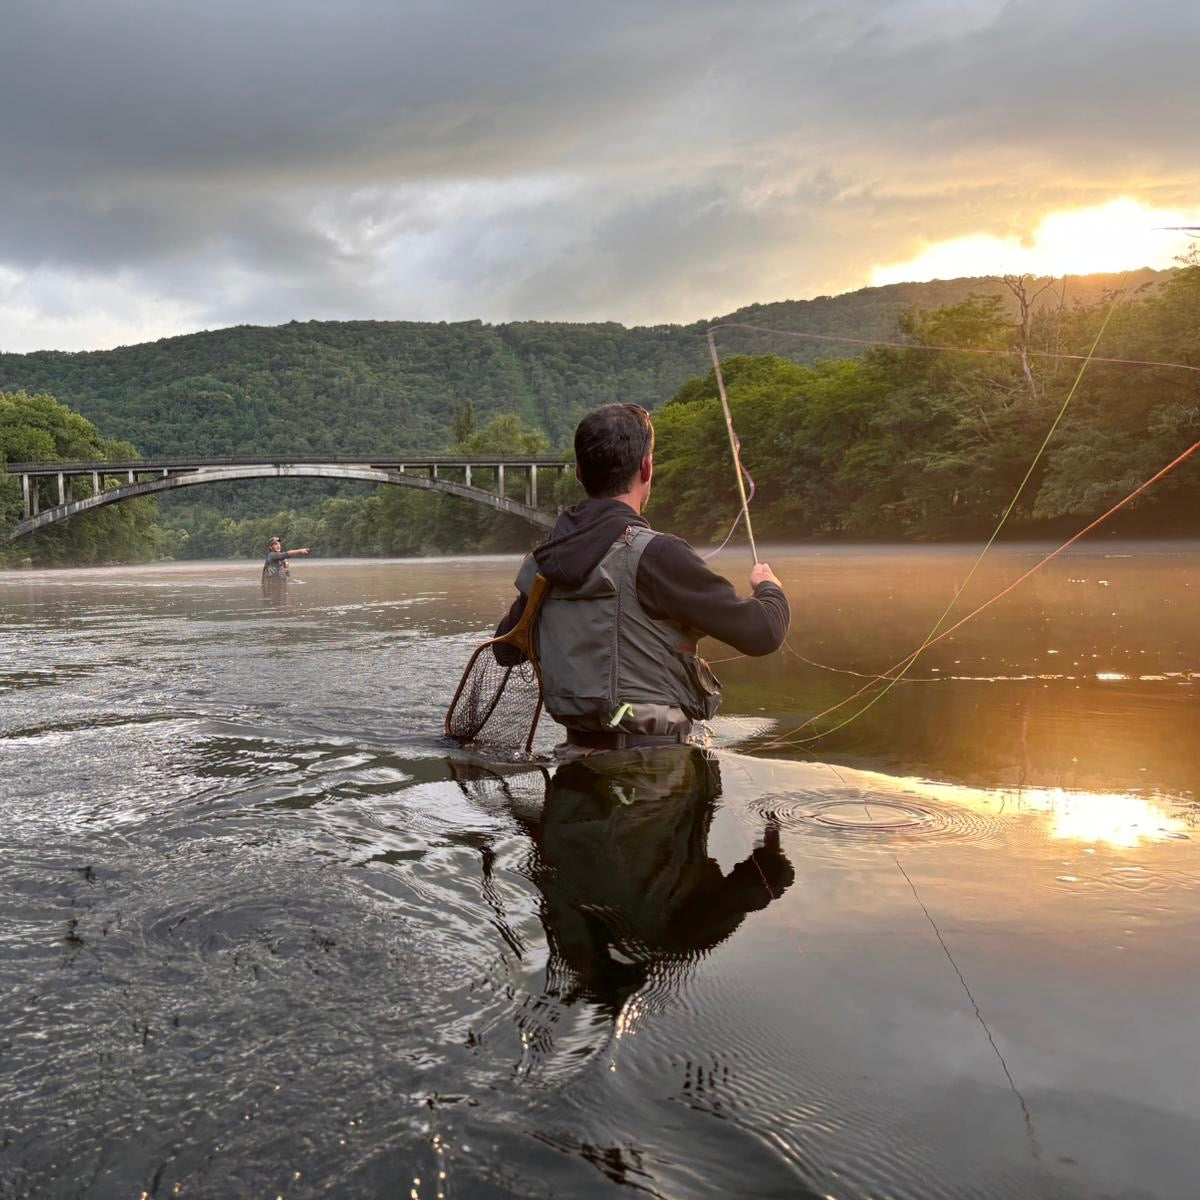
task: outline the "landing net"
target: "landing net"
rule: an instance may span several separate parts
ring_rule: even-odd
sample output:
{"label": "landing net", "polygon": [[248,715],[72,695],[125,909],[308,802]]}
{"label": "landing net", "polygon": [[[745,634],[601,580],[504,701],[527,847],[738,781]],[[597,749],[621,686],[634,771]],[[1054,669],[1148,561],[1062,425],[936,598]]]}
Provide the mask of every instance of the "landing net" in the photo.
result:
{"label": "landing net", "polygon": [[530,752],[542,706],[541,678],[533,640],[534,626],[548,583],[539,574],[536,579],[520,621],[509,633],[485,642],[474,651],[466,667],[445,718],[445,731],[448,737],[461,743],[482,743],[502,749]]}

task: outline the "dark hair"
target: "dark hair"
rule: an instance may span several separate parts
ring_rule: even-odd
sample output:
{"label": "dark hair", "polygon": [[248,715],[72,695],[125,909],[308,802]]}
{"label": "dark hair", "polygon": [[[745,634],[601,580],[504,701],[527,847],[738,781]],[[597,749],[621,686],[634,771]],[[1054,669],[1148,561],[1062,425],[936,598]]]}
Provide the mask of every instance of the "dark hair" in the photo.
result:
{"label": "dark hair", "polygon": [[648,412],[639,406],[630,404],[608,404],[589,414],[579,423],[574,436],[574,448],[580,481],[589,497],[603,498],[622,494],[631,485],[643,459],[652,452],[654,444],[654,429]]}

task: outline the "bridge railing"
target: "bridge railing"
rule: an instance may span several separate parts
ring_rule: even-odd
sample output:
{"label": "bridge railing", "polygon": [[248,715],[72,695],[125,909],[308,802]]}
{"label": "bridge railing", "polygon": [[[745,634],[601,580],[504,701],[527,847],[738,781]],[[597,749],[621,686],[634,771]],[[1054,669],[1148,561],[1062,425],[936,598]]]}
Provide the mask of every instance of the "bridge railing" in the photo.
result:
{"label": "bridge railing", "polygon": [[307,455],[266,453],[252,456],[168,456],[147,459],[26,462],[9,462],[6,469],[12,475],[27,474],[40,476],[71,475],[146,473],[225,466],[248,466],[264,464],[347,465],[371,466],[385,469],[437,467],[460,467],[533,466],[553,468],[573,467],[573,462],[560,456],[542,455],[464,455],[460,454],[356,455],[311,454]]}
{"label": "bridge railing", "polygon": [[7,474],[21,478],[24,519],[37,518],[46,501],[53,506],[54,480],[57,484],[57,503],[65,518],[76,505],[77,491],[71,480],[90,476],[90,497],[113,492],[146,480],[188,476],[190,482],[201,482],[204,474],[238,469],[270,468],[269,474],[287,474],[291,469],[300,468],[297,474],[314,475],[313,467],[358,468],[401,475],[423,473],[452,492],[457,483],[474,490],[476,471],[491,472],[491,487],[477,489],[501,497],[506,497],[506,472],[511,469],[525,474],[525,506],[538,509],[538,469],[564,472],[573,468],[573,462],[549,455],[388,454],[384,455],[288,455],[267,453],[253,456],[169,456],[130,460],[11,462],[6,465]]}

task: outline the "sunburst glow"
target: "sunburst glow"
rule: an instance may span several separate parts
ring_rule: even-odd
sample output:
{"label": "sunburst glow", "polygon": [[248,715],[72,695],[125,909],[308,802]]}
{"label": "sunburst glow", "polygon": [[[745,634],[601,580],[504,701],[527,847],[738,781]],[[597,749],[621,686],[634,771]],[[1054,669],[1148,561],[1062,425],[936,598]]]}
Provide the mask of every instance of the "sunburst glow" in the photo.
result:
{"label": "sunburst glow", "polygon": [[877,266],[870,273],[874,287],[896,282],[1005,274],[1065,275],[1120,271],[1144,267],[1167,268],[1194,243],[1186,233],[1169,228],[1176,226],[1200,226],[1200,209],[1187,212],[1158,209],[1126,196],[1095,207],[1048,213],[1028,236],[978,234],[927,244],[911,258]]}

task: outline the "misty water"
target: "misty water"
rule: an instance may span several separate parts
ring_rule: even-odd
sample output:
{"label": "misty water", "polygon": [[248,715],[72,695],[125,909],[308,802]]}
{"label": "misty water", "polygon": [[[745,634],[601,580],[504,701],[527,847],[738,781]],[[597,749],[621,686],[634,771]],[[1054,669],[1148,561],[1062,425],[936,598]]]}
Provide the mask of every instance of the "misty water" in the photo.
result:
{"label": "misty water", "polygon": [[[856,717],[869,695],[806,725],[921,644],[966,577],[974,549],[805,549],[767,553],[794,605],[786,652],[758,661],[706,643],[727,691],[708,754],[641,753],[567,765],[464,752],[440,738],[443,711],[467,656],[509,601],[515,558],[389,562],[295,560],[285,595],[264,598],[253,562],[0,574],[0,1197],[600,1197],[628,1190],[664,1197],[1182,1197],[1194,1195],[1200,1164],[1200,897],[1199,546],[1104,544],[1067,553],[921,656],[902,681]],[[1035,564],[1046,547],[997,548],[960,596],[949,625]],[[715,564],[745,587],[746,552],[726,551]]]}

